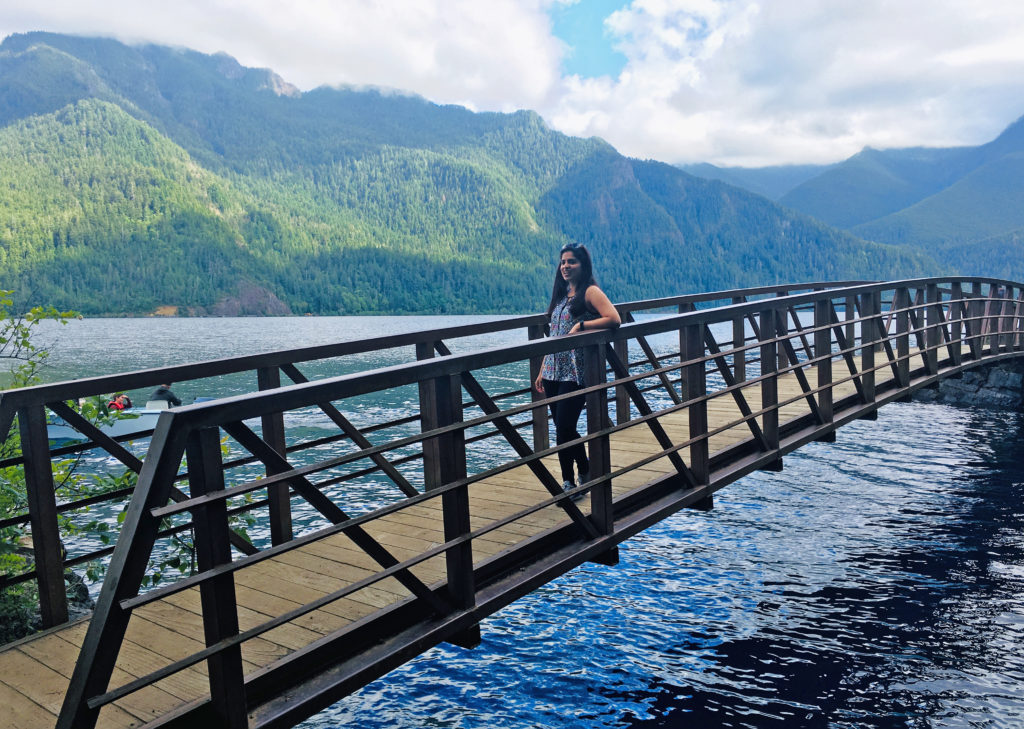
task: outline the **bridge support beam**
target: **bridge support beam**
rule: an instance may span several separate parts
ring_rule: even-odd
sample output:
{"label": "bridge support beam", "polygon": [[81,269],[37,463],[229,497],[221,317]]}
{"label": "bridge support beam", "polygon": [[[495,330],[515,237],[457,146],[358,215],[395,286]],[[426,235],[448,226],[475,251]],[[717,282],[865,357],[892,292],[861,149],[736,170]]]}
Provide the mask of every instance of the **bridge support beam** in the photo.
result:
{"label": "bridge support beam", "polygon": [[475,624],[462,631],[448,638],[447,642],[467,650],[472,650],[479,646],[482,641],[481,629],[479,624]]}
{"label": "bridge support beam", "polygon": [[[467,474],[465,431],[457,428],[424,442],[424,457],[431,452],[433,488],[465,479]],[[463,418],[461,375],[435,377],[430,388],[434,397],[433,402],[421,404],[421,413],[425,424],[432,428],[440,428],[462,422]],[[475,588],[472,543],[468,540],[445,551],[448,588],[451,600],[457,609],[469,609],[475,605]],[[471,530],[468,486],[447,491],[441,495],[444,537],[447,542],[468,536]]]}
{"label": "bridge support beam", "polygon": [[925,337],[926,349],[924,356],[925,370],[928,375],[935,375],[938,371],[939,349],[941,345],[944,322],[941,306],[941,295],[936,284],[927,284],[926,289],[926,333]]}
{"label": "bridge support beam", "polygon": [[817,387],[819,391],[817,396],[818,408],[822,425],[830,425],[834,420],[833,393],[832,387],[833,375],[833,338],[831,325],[833,311],[831,300],[825,299],[815,302],[814,313],[814,356],[816,360]]}
{"label": "bridge support beam", "polygon": [[961,282],[952,282],[951,287],[950,310],[949,316],[950,320],[950,354],[952,366],[961,366],[963,359],[963,352],[962,341],[964,333],[963,320],[965,315],[963,290]]}
{"label": "bridge support beam", "polygon": [[692,402],[688,409],[690,448],[690,468],[698,484],[703,485],[709,483],[710,469],[708,434],[706,363],[703,358],[705,354],[705,344],[703,334],[703,324],[687,324],[680,329],[681,360],[684,364],[681,371],[683,398]]}
{"label": "bridge support beam", "polygon": [[[609,477],[590,490],[591,508],[591,519],[599,534],[608,535],[614,533],[614,515],[612,482]],[[608,394],[606,388],[586,394],[587,425],[588,433],[597,433],[611,426],[608,414]],[[609,476],[611,469],[610,438],[607,434],[589,441],[590,479],[596,479]],[[606,382],[607,345],[602,343],[586,347],[585,366],[585,383],[589,386]],[[618,564],[619,559],[618,548],[615,547],[594,557],[589,561],[610,566]]]}
{"label": "bridge support beam", "polygon": [[[293,536],[293,529],[290,496],[290,488],[287,483],[271,485],[267,490],[271,541],[274,546],[291,540]],[[280,456],[287,456],[284,418],[283,413],[272,413],[261,416],[262,437]],[[257,371],[258,390],[262,391],[279,388],[281,384],[280,369],[276,367],[261,367]],[[272,475],[268,469],[267,474]]]}
{"label": "bridge support beam", "polygon": [[713,494],[709,494],[709,495],[689,505],[687,508],[697,511],[708,512],[713,510],[714,506],[714,499]]}
{"label": "bridge support beam", "polygon": [[[228,729],[245,729],[248,724],[241,646],[235,645],[207,658],[207,665],[211,700],[220,725]],[[239,629],[233,573],[229,572],[200,583],[200,590],[205,642],[207,647],[238,635]],[[231,556],[226,501],[220,500],[199,507],[194,514],[196,559],[201,573],[231,562]],[[225,489],[218,428],[204,428],[191,433],[187,446],[190,492],[194,497]]]}
{"label": "bridge support beam", "polygon": [[860,294],[861,379],[864,404],[869,405],[876,401],[876,390],[875,357],[879,328],[875,321],[879,314],[880,304],[878,291]]}
{"label": "bridge support beam", "polygon": [[21,408],[18,414],[32,540],[43,627],[51,627],[68,621],[69,617],[64,578],[62,547],[58,522],[55,488],[49,450],[45,410],[43,405]]}
{"label": "bridge support beam", "polygon": [[897,385],[902,388],[909,386],[910,378],[910,295],[909,288],[901,287],[895,291],[892,305],[895,310],[896,332],[896,354],[897,358],[896,369]]}
{"label": "bridge support beam", "polygon": [[778,452],[779,444],[778,383],[777,381],[778,361],[777,353],[779,348],[776,340],[779,326],[777,309],[767,307],[759,312],[760,363],[762,380],[761,384],[762,430],[770,452]]}
{"label": "bridge support beam", "polygon": [[[734,350],[733,359],[733,377],[736,382],[743,382],[747,380],[746,369],[746,362],[747,352],[744,348],[746,344],[746,323],[743,315],[736,315],[732,321],[732,345]],[[745,297],[737,296],[732,298],[732,304],[741,304],[745,302]]]}
{"label": "bridge support beam", "polygon": [[1022,336],[1022,330],[1024,330],[1024,288],[1018,290],[1018,294],[1015,300],[1015,305],[1013,320],[1014,333],[1013,342],[1013,350],[1020,351],[1024,346],[1024,336]]}

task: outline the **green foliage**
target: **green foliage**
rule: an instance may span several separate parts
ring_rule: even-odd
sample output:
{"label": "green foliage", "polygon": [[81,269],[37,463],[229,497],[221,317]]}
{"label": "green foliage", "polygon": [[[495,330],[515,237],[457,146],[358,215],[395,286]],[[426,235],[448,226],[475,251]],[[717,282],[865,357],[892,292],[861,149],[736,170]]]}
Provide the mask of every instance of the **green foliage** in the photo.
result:
{"label": "green foliage", "polygon": [[[38,369],[45,361],[47,353],[32,341],[32,333],[41,322],[48,319],[64,323],[74,314],[69,311],[62,312],[52,307],[35,307],[21,315],[12,313],[11,291],[0,290],[0,362],[7,366],[0,368],[0,386],[5,389],[30,385],[38,382]],[[21,583],[0,591],[0,643],[8,642],[30,631],[36,620],[37,591],[34,583]],[[27,503],[24,475],[20,468],[9,466],[0,468],[0,519],[7,519],[25,512]],[[0,528],[0,575],[16,575],[24,572],[30,563],[22,543],[25,536],[23,527],[16,525]],[[0,433],[0,461],[20,454],[22,448],[16,422],[8,435]],[[57,467],[56,474],[67,475],[67,470]]]}
{"label": "green foliage", "polygon": [[132,48],[113,41],[37,33],[9,36],[0,47],[0,83],[18,89],[0,115],[9,121],[0,136],[0,282],[24,303],[33,291],[45,300],[94,314],[143,314],[167,304],[188,313],[418,313],[529,312],[544,308],[558,247],[573,237],[593,246],[600,275],[614,300],[780,281],[868,277],[878,256],[889,256],[888,277],[939,268],[924,255],[886,252],[774,207],[737,189],[699,180],[666,166],[626,159],[601,140],[572,138],[549,130],[535,113],[480,114],[406,95],[324,88],[300,95],[269,72],[244,68],[230,58],[150,46]]}
{"label": "green foliage", "polygon": [[43,320],[51,320],[64,324],[76,314],[72,311],[60,311],[51,306],[36,306],[20,316],[12,311],[12,291],[0,289],[0,361],[6,361],[8,366],[0,370],[0,390],[27,386],[38,382],[38,371],[48,355],[47,351],[35,345],[32,340],[33,332]]}

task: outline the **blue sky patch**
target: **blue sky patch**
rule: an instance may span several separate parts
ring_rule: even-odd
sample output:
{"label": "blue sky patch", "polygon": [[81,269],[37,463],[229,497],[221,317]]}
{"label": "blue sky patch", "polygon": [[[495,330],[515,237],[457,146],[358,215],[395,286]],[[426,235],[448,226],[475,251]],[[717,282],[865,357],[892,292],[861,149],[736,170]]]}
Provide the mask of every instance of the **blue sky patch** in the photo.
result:
{"label": "blue sky patch", "polygon": [[572,5],[553,4],[549,12],[552,19],[554,35],[571,47],[563,62],[563,71],[567,74],[576,74],[582,77],[597,77],[605,75],[617,77],[627,62],[627,58],[612,47],[612,38],[604,26],[604,20],[615,11],[627,6],[629,0],[582,0]]}

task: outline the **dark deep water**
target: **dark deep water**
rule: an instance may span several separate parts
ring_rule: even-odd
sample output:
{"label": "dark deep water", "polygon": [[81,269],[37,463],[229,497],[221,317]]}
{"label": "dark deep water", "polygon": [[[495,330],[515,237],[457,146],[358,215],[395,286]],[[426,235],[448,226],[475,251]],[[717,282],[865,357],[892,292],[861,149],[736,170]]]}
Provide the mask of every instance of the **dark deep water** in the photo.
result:
{"label": "dark deep water", "polygon": [[[442,645],[309,720],[303,729],[343,727],[454,728],[515,727],[1024,727],[1024,415],[910,402],[885,406],[876,422],[858,421],[841,429],[834,444],[814,443],[787,457],[783,473],[757,473],[719,491],[713,512],[681,512],[622,545],[618,567],[585,565],[484,621],[482,645],[472,651]],[[58,334],[50,379],[124,370],[295,346],[451,324],[453,318],[367,317],[349,318],[154,320],[90,320],[72,323]],[[251,388],[251,383],[225,381],[216,392],[178,392],[188,401],[197,394],[217,396]]]}

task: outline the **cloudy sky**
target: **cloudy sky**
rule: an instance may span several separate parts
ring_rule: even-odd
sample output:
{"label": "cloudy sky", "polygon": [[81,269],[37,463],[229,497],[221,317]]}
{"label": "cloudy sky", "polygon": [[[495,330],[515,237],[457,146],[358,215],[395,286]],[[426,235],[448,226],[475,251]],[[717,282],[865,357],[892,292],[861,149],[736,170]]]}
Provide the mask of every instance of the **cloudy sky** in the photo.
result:
{"label": "cloudy sky", "polygon": [[536,109],[552,128],[574,135],[603,137],[626,155],[676,163],[707,161],[726,166],[835,162],[868,147],[976,145],[988,141],[1024,113],[1024,3],[1019,0],[296,0],[47,0],[0,0],[0,36],[31,30],[112,36],[130,42],[153,42],[231,54],[245,65],[270,68],[303,90],[326,84],[369,85],[412,91],[440,103],[457,103],[478,110]]}

